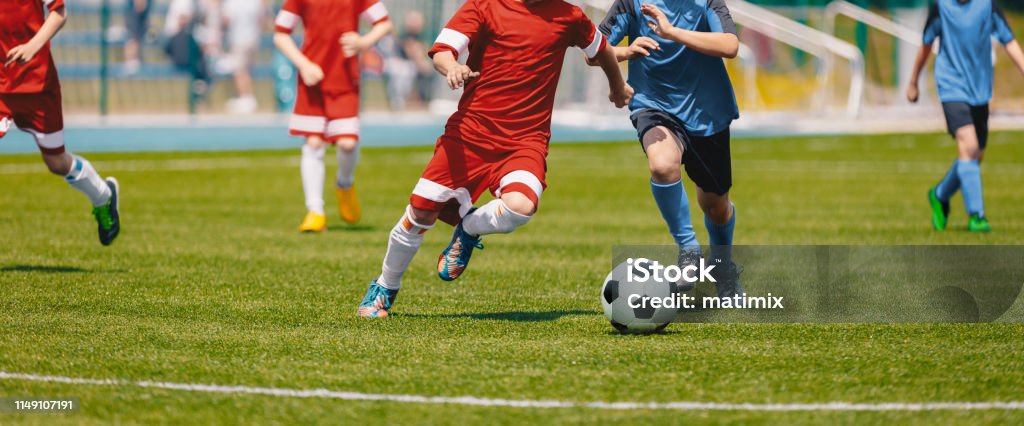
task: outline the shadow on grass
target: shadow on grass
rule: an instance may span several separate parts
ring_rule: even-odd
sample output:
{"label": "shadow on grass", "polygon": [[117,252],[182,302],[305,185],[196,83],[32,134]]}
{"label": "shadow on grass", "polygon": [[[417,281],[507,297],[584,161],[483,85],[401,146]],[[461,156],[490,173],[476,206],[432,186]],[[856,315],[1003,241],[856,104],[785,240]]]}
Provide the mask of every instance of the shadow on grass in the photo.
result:
{"label": "shadow on grass", "polygon": [[369,232],[375,230],[376,228],[370,225],[331,225],[327,226],[327,231],[338,231],[361,232]]}
{"label": "shadow on grass", "polygon": [[77,267],[65,266],[52,266],[30,265],[12,265],[0,267],[0,272],[32,272],[55,273],[75,273],[92,272],[89,270]]}
{"label": "shadow on grass", "polygon": [[596,311],[578,310],[559,310],[555,311],[526,311],[504,312],[480,313],[446,314],[396,314],[396,316],[408,317],[433,318],[467,318],[479,320],[504,321],[529,322],[554,321],[566,316],[591,315],[596,315],[601,314]]}

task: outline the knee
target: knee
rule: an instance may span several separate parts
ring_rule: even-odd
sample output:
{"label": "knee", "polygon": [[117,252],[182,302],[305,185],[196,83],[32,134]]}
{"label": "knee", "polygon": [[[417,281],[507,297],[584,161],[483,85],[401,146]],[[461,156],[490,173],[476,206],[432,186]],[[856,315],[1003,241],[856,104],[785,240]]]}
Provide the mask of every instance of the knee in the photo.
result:
{"label": "knee", "polygon": [[681,180],[680,164],[678,160],[662,158],[651,158],[649,161],[649,167],[652,179],[655,183],[673,183]]}
{"label": "knee", "polygon": [[731,219],[732,213],[732,205],[727,197],[716,197],[716,199],[701,204],[702,209],[707,217],[713,222],[717,224],[722,224],[726,223]]}
{"label": "knee", "polygon": [[314,149],[319,149],[324,147],[326,143],[322,137],[318,136],[309,136],[306,138],[305,145],[308,147]]}
{"label": "knee", "polygon": [[433,226],[439,216],[439,212],[420,209],[410,206],[407,213],[411,220],[416,224],[425,227]]}
{"label": "knee", "polygon": [[517,192],[509,192],[511,193],[502,194],[501,200],[505,207],[513,212],[523,216],[532,216],[536,211],[537,206],[536,203],[524,194]]}
{"label": "knee", "polygon": [[338,139],[335,143],[338,149],[346,153],[350,153],[355,150],[358,146],[358,140],[354,138],[348,137],[343,137],[345,138]]}
{"label": "knee", "polygon": [[73,160],[69,154],[65,153],[58,154],[43,154],[43,160],[50,172],[56,175],[65,176],[70,173]]}

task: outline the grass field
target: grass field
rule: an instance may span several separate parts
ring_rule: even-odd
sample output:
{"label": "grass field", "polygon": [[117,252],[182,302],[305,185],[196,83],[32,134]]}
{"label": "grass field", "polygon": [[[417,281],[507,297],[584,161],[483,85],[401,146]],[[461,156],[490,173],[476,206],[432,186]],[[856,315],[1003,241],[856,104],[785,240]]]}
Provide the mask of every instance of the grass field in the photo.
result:
{"label": "grass field", "polygon": [[[358,176],[366,216],[360,226],[346,227],[332,213],[329,233],[303,236],[294,231],[303,213],[296,152],[258,152],[90,155],[98,169],[121,179],[124,233],[111,248],[99,247],[84,199],[46,171],[35,155],[0,158],[0,354],[0,371],[74,377],[434,396],[575,401],[771,403],[991,402],[1024,400],[1024,325],[1019,323],[967,324],[674,324],[663,335],[616,336],[600,312],[598,296],[613,244],[669,244],[648,188],[643,155],[634,143],[553,146],[548,184],[538,217],[513,235],[489,237],[465,277],[451,285],[434,277],[434,259],[451,234],[447,226],[432,230],[406,278],[392,318],[382,321],[360,320],[353,314],[369,280],[377,275],[388,235],[430,153],[430,148],[365,149]],[[931,232],[924,191],[946,170],[955,149],[947,136],[919,135],[738,140],[733,145],[738,244],[1020,244],[1024,237],[1024,133],[993,134],[984,167],[986,207],[995,231],[987,235],[967,234],[961,200],[955,197],[950,231]],[[62,384],[0,378],[0,396],[79,396],[82,411],[71,414],[0,414],[0,424],[104,423],[247,424],[336,423],[730,423],[1022,423],[1024,411],[992,410],[884,411],[692,411],[490,407],[207,393],[122,385]]]}

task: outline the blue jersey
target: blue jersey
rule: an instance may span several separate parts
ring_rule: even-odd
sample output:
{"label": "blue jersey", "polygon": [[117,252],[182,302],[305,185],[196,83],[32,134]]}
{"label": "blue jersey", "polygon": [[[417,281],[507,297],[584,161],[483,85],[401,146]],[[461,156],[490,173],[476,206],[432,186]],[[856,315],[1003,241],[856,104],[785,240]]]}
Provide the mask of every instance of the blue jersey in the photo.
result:
{"label": "blue jersey", "polygon": [[964,102],[975,107],[987,104],[992,96],[993,70],[991,52],[993,36],[1004,45],[1014,40],[1014,35],[1002,11],[990,0],[939,0],[931,5],[922,41],[927,45],[940,38],[940,49],[935,65],[935,78],[941,102]]}
{"label": "blue jersey", "polygon": [[[599,28],[613,46],[627,37],[630,41],[642,36],[657,40],[661,50],[651,51],[649,56],[630,61],[628,67],[628,82],[636,91],[629,105],[631,111],[653,108],[676,116],[690,133],[700,136],[708,136],[724,131],[739,114],[734,93],[724,62],[721,58],[701,54],[681,44],[660,38],[646,25],[647,17],[640,12],[641,0],[616,0]],[[642,0],[660,8],[675,27],[695,31],[736,33],[735,27],[724,0]]]}

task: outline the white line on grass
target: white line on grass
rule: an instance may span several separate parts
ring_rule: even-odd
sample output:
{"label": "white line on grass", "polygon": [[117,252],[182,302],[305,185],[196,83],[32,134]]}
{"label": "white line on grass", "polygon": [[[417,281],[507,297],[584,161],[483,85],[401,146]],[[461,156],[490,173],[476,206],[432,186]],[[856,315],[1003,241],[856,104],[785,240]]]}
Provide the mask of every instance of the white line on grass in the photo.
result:
{"label": "white line on grass", "polygon": [[610,410],[642,410],[713,411],[924,411],[951,410],[1024,410],[1024,401],[988,402],[928,402],[916,403],[894,402],[870,403],[831,402],[819,403],[785,403],[771,404],[694,402],[690,401],[670,402],[578,402],[559,400],[498,399],[468,396],[452,397],[399,394],[379,394],[338,391],[323,389],[300,389],[234,386],[112,379],[93,379],[6,372],[0,371],[0,380],[13,380],[80,385],[127,386],[208,393],[265,395],[269,396],[303,398],[319,398],[358,401],[381,401],[407,403],[529,408],[586,408]]}

